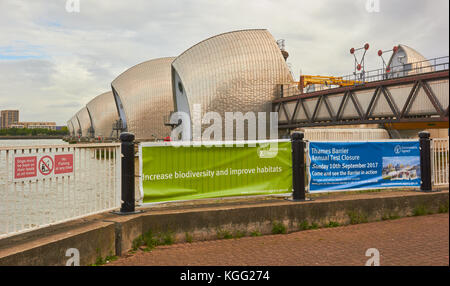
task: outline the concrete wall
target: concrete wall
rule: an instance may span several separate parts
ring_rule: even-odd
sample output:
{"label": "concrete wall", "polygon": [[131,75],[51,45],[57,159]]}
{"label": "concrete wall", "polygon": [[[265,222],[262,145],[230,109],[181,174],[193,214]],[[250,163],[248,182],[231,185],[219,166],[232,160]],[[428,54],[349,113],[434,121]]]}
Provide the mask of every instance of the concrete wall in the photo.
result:
{"label": "concrete wall", "polygon": [[449,197],[448,191],[427,193],[415,192],[388,191],[372,193],[322,196],[313,201],[299,202],[290,202],[279,198],[261,199],[257,201],[253,198],[242,201],[212,200],[205,204],[190,203],[185,205],[177,205],[147,209],[141,214],[122,216],[107,213],[0,240],[0,265],[65,265],[69,257],[64,256],[68,248],[76,248],[80,250],[81,265],[93,264],[100,258],[113,255],[125,255],[133,246],[133,242],[141,235],[150,231],[155,235],[166,234],[172,235],[176,244],[186,242],[187,234],[193,241],[218,239],[224,232],[234,236],[239,232],[248,236],[254,230],[262,234],[271,234],[274,223],[282,223],[288,232],[298,231],[300,223],[305,221],[322,226],[332,221],[341,224],[372,222],[384,219],[396,218],[414,215],[420,210],[424,214],[448,211]]}
{"label": "concrete wall", "polygon": [[116,251],[115,244],[116,232],[114,223],[100,220],[87,223],[84,219],[31,232],[0,240],[0,266],[12,265],[29,266],[64,266],[71,257],[66,257],[66,250],[73,248],[78,249],[80,256],[80,265],[89,265],[95,263],[99,257],[103,258],[109,256],[115,255]]}

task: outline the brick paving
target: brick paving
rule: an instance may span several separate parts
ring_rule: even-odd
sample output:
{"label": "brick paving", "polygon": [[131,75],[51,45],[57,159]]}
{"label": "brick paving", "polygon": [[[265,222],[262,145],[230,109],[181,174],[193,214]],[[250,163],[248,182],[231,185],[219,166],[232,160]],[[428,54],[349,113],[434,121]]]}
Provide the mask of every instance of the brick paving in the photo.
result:
{"label": "brick paving", "polygon": [[380,262],[381,266],[396,265],[449,265],[449,215],[448,213],[416,217],[411,217],[394,220],[304,231],[281,235],[270,235],[258,237],[247,237],[236,239],[209,241],[160,246],[149,252],[140,251],[128,257],[123,257],[107,265],[126,265],[203,266],[282,266],[319,265],[323,266],[334,265],[348,265],[363,266],[369,258],[365,256],[367,248],[376,248],[380,253]]}

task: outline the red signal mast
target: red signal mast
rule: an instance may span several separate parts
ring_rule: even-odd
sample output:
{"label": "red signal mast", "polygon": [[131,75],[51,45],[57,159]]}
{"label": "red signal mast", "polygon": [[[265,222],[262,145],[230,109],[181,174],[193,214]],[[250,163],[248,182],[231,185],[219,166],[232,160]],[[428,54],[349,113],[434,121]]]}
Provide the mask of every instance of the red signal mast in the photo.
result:
{"label": "red signal mast", "polygon": [[[359,80],[365,80],[365,67],[364,69],[365,57],[366,53],[370,46],[367,42],[363,47],[359,48],[352,48],[350,49],[350,53],[354,56],[355,64],[354,74],[356,78],[357,73],[360,72],[360,76]],[[360,60],[356,57],[356,52],[361,50],[364,50],[364,52]]]}
{"label": "red signal mast", "polygon": [[378,52],[378,56],[380,56],[382,60],[383,64],[383,71],[384,69],[386,73],[389,73],[391,71],[390,62],[389,65],[387,64],[386,63],[383,57],[383,54],[386,53],[392,52],[393,54],[391,55],[395,55],[399,48],[398,46],[394,46],[392,50],[388,50],[384,51],[380,50]]}

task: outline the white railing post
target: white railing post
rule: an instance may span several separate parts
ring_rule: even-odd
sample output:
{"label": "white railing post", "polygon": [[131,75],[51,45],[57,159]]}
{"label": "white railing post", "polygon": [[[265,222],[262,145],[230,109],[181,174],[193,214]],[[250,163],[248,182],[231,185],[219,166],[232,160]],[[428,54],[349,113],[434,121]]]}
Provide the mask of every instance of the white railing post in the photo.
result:
{"label": "white railing post", "polygon": [[433,139],[432,143],[433,173],[433,184],[436,186],[449,185],[449,174],[448,176],[449,168],[449,137],[446,138],[439,138]]}

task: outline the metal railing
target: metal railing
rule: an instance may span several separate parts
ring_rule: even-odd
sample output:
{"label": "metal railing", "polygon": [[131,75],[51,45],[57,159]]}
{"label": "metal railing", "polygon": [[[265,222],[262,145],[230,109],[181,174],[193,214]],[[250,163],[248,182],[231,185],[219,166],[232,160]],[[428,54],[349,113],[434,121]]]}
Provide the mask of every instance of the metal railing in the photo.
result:
{"label": "metal railing", "polygon": [[[391,66],[388,73],[385,68],[381,68],[373,70],[341,76],[343,80],[358,81],[362,83],[355,84],[355,86],[366,84],[365,83],[392,79],[438,71],[449,70],[449,56],[445,56],[411,63],[394,66]],[[286,97],[299,95],[300,91],[296,85],[288,84],[282,84],[279,90],[279,97]],[[338,86],[331,85],[327,86],[323,85],[315,85],[313,89],[305,89],[304,93],[308,93],[323,90],[338,88]]]}
{"label": "metal railing", "polygon": [[347,80],[352,80],[363,81],[364,83],[377,81],[398,78],[407,76],[439,71],[445,70],[449,70],[449,56],[442,57],[436,58],[394,66],[391,66],[389,72],[384,68],[377,69],[363,72],[364,73],[355,73],[341,77],[344,79]]}
{"label": "metal railing", "polygon": [[440,138],[432,139],[431,149],[432,155],[431,153],[432,163],[432,173],[433,185],[438,186],[447,185],[448,187],[449,181],[449,137],[445,138]]}
{"label": "metal railing", "polygon": [[[0,147],[0,238],[6,237],[98,213],[120,208],[121,174],[121,151],[120,143],[110,143],[108,144],[83,144],[46,146]],[[55,175],[31,177],[17,180],[17,172],[18,164],[16,158],[32,158],[33,163],[31,169],[37,170],[44,165],[38,160],[44,156],[58,158],[67,154],[72,158],[71,173],[61,174],[57,171],[58,163],[56,158],[49,167]]]}

